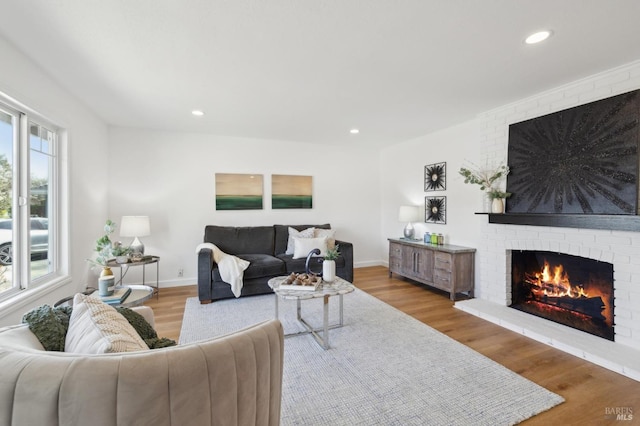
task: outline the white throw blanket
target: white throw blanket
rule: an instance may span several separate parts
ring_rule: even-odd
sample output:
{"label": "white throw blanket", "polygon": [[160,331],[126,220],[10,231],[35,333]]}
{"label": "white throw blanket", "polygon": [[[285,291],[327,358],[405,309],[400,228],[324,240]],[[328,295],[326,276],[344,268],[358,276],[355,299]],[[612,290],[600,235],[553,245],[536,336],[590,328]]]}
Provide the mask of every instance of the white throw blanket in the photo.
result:
{"label": "white throw blanket", "polygon": [[239,258],[233,255],[226,254],[215,245],[210,243],[202,243],[197,246],[196,253],[199,253],[201,249],[208,249],[212,250],[212,255],[213,259],[218,265],[220,275],[223,281],[230,284],[232,291],[236,298],[240,297],[243,284],[243,275],[244,271],[249,266],[250,262]]}

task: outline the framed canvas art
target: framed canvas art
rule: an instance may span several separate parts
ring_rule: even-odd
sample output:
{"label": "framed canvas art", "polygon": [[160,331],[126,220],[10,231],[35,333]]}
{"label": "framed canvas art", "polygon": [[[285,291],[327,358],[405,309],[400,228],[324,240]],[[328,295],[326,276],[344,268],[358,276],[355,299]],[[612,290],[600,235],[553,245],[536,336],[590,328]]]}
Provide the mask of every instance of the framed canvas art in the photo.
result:
{"label": "framed canvas art", "polygon": [[216,210],[259,210],[263,209],[263,175],[250,174],[215,173],[216,197]]}
{"label": "framed canvas art", "polygon": [[312,187],[312,176],[290,175],[272,175],[272,209],[311,209],[313,204]]}

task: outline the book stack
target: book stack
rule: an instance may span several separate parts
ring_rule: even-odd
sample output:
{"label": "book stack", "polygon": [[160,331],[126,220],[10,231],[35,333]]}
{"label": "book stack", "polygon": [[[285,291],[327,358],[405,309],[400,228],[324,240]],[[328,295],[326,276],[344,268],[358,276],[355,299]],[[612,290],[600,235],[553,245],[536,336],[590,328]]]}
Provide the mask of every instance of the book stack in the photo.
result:
{"label": "book stack", "polygon": [[131,287],[119,287],[114,290],[113,295],[109,296],[102,296],[100,297],[103,302],[112,305],[117,305],[122,304],[131,292]]}

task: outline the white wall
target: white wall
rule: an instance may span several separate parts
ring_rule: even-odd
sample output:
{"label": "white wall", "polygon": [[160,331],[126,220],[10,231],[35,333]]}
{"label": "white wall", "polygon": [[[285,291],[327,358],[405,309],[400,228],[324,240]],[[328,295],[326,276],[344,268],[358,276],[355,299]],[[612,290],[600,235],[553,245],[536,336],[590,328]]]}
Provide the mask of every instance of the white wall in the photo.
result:
{"label": "white wall", "polygon": [[34,306],[50,304],[85,287],[87,282],[94,279],[89,272],[89,266],[85,260],[91,253],[94,242],[102,228],[102,217],[106,214],[108,201],[106,195],[107,188],[108,164],[107,146],[108,138],[107,126],[90,111],[53,81],[28,58],[17,50],[4,39],[0,37],[0,57],[3,65],[0,75],[0,92],[17,100],[54,123],[68,130],[67,151],[60,154],[68,159],[69,168],[68,183],[69,188],[70,236],[68,256],[70,260],[70,279],[63,286],[45,294],[40,293],[19,303],[13,303],[7,307],[0,308],[0,325],[13,324],[18,322],[24,312]]}
{"label": "white wall", "polygon": [[[477,120],[473,120],[409,141],[384,148],[380,155],[380,174],[381,208],[380,237],[376,243],[383,249],[383,261],[388,265],[388,243],[386,239],[390,237],[400,237],[406,224],[398,222],[398,210],[400,205],[418,205],[424,212],[425,196],[447,196],[446,224],[421,223],[414,226],[417,238],[421,236],[427,231],[445,234],[445,243],[478,248],[480,236],[480,224],[487,219],[485,215],[477,215],[473,213],[482,211],[482,194],[478,186],[465,184],[458,171],[466,160],[476,163],[480,157],[480,140]],[[424,191],[424,166],[441,162],[446,162],[446,191]]]}
{"label": "white wall", "polygon": [[[282,141],[247,139],[211,135],[114,128],[110,130],[110,152],[112,165],[109,177],[109,217],[118,223],[122,215],[150,215],[152,236],[142,238],[146,253],[161,256],[160,273],[161,287],[195,283],[197,275],[195,247],[202,241],[205,225],[211,224],[232,226],[330,223],[337,232],[337,238],[353,243],[355,267],[380,263],[381,256],[379,245],[380,201],[378,167],[378,153],[356,148],[323,146]],[[239,173],[262,174],[264,179],[264,206],[262,210],[238,211],[215,211],[215,173]],[[271,174],[309,175],[313,177],[313,209],[271,210]],[[126,282],[138,282],[141,278],[139,268],[131,268]],[[178,279],[177,268],[184,268],[184,278]]]}

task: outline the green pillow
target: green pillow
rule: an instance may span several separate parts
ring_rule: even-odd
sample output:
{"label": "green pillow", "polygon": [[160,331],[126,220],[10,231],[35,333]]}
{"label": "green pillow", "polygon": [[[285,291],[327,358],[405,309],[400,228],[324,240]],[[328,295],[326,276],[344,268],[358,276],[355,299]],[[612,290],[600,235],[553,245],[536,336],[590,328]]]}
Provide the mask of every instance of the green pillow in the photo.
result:
{"label": "green pillow", "polygon": [[30,329],[38,339],[47,351],[64,351],[66,334],[69,324],[69,319],[71,315],[71,307],[53,308],[48,305],[43,305],[25,314],[21,321],[28,324]]}

